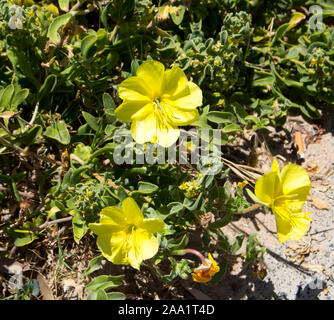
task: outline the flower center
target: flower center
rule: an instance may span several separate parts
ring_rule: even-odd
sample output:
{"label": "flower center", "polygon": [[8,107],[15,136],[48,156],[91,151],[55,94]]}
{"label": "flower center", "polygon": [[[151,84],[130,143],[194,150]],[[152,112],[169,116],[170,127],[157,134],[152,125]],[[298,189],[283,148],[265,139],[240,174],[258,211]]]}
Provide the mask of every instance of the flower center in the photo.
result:
{"label": "flower center", "polygon": [[136,226],[132,224],[128,225],[127,233],[128,232],[130,234],[132,234],[132,232],[136,231]]}
{"label": "flower center", "polygon": [[162,107],[160,101],[161,103],[160,98],[155,98],[154,101],[155,107],[156,105],[156,110],[154,111],[160,110],[163,115],[164,113],[164,111]]}
{"label": "flower center", "polygon": [[153,105],[155,106],[155,110],[154,110],[156,115],[160,121],[166,124],[166,115],[165,111],[162,106],[161,103],[160,98],[155,98],[153,101]]}

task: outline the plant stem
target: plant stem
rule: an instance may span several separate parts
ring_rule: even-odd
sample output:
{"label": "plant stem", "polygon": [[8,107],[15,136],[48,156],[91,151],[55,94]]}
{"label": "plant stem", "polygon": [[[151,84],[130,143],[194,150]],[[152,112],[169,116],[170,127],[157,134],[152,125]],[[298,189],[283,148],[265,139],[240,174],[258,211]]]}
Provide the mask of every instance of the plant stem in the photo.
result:
{"label": "plant stem", "polygon": [[201,253],[196,250],[192,249],[186,249],[182,250],[185,254],[188,253],[194,254],[198,256],[201,260],[204,265],[207,265],[207,262],[205,258]]}
{"label": "plant stem", "polygon": [[80,8],[80,6],[86,2],[86,0],[80,0],[71,8],[70,12],[76,11],[76,10]]}
{"label": "plant stem", "polygon": [[255,205],[254,203],[251,207],[247,208],[242,211],[242,214],[250,212],[257,209],[258,208],[264,205],[257,203]]}
{"label": "plant stem", "polygon": [[13,144],[9,141],[2,137],[0,137],[0,143],[15,150],[17,152],[21,154],[22,155],[28,155],[36,159],[47,162],[59,165],[61,165],[61,162],[54,160],[50,158],[33,153],[29,151],[25,151],[25,150]]}
{"label": "plant stem", "polygon": [[118,29],[119,25],[117,24],[116,24],[111,33],[110,37],[109,38],[110,42],[111,42],[115,35]]}
{"label": "plant stem", "polygon": [[33,231],[37,231],[45,228],[51,225],[60,223],[70,221],[74,218],[72,216],[68,216],[70,217],[67,217],[59,219],[52,221],[48,221],[44,223],[38,227],[33,230]]}
{"label": "plant stem", "polygon": [[[20,191],[17,192],[22,196],[26,198],[32,199],[36,197],[32,194],[32,193]],[[10,192],[11,190],[8,188],[0,186],[0,191]]]}
{"label": "plant stem", "polygon": [[0,125],[3,130],[7,132],[6,133],[12,137],[14,137],[12,133],[8,130],[4,124],[0,121]]}
{"label": "plant stem", "polygon": [[36,104],[33,114],[33,115],[29,123],[30,126],[32,126],[36,118],[39,108],[39,100]]}

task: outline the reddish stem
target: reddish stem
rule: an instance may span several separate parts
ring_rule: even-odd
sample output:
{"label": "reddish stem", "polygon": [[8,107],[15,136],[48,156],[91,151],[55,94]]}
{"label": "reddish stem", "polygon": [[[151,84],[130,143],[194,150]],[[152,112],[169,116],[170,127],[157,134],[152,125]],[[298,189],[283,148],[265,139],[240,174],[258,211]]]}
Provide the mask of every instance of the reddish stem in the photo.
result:
{"label": "reddish stem", "polygon": [[184,251],[183,249],[184,253],[189,253],[197,255],[201,260],[204,265],[207,265],[207,262],[204,256],[199,252],[193,249],[184,249]]}

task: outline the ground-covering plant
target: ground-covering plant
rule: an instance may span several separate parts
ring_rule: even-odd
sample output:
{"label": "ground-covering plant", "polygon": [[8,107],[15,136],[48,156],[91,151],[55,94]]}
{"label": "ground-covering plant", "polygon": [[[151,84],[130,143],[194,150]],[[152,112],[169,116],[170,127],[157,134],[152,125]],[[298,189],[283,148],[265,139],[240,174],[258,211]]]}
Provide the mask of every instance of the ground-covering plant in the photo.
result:
{"label": "ground-covering plant", "polygon": [[[278,241],[294,240],[305,235],[310,218],[301,211],[311,185],[307,173],[298,165],[288,165],[280,172],[275,159],[271,172],[262,176],[248,165],[247,159],[240,157],[239,163],[228,155],[238,151],[239,143],[246,135],[252,140],[259,132],[281,127],[290,112],[299,113],[311,119],[320,118],[322,110],[333,106],[334,46],[334,32],[332,26],[334,7],[331,1],[178,0],[170,1],[126,0],[95,1],[75,0],[44,1],[22,0],[0,0],[0,257],[20,258],[24,260],[29,250],[45,257],[35,262],[35,268],[40,267],[47,258],[51,243],[59,249],[56,282],[60,282],[73,267],[62,247],[72,247],[71,256],[82,254],[86,270],[81,272],[86,284],[84,297],[90,299],[123,299],[127,296],[122,287],[130,281],[123,268],[113,274],[95,275],[105,259],[116,265],[131,265],[137,273],[167,284],[190,277],[195,281],[216,285],[224,277],[230,263],[238,257],[243,259],[244,267],[257,265],[263,260],[264,248],[260,248],[255,234],[248,236],[245,253],[240,250],[247,235],[242,234],[231,240],[221,230],[240,214],[244,214],[261,205],[272,209],[276,217]],[[39,296],[37,281],[26,279],[24,286],[17,289],[0,284],[4,298],[29,299]],[[194,247],[190,237],[195,233],[201,240],[201,247]]]}

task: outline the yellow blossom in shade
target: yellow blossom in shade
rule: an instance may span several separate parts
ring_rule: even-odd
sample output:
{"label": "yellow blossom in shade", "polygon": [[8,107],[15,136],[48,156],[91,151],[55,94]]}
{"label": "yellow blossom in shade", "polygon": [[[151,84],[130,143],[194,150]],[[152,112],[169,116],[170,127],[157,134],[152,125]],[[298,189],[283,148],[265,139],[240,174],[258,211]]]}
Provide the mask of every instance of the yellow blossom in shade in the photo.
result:
{"label": "yellow blossom in shade", "polygon": [[125,80],[120,84],[118,93],[123,102],[115,111],[116,116],[120,121],[131,122],[131,133],[135,141],[142,144],[146,142],[156,143],[164,147],[168,147],[174,143],[178,138],[180,133],[178,127],[192,124],[199,118],[199,114],[196,108],[202,104],[202,91],[197,85],[189,81],[183,71],[177,66],[173,66],[172,69],[165,70],[164,65],[158,61],[148,60],[141,64],[137,69],[136,76],[130,77]]}
{"label": "yellow blossom in shade", "polygon": [[205,283],[209,282],[216,273],[220,271],[220,268],[212,257],[210,253],[209,252],[208,257],[210,259],[206,259],[206,264],[202,263],[198,268],[194,269],[192,275],[193,281],[201,283]]}
{"label": "yellow blossom in shade", "polygon": [[243,182],[238,182],[238,184],[237,185],[241,188],[243,189],[248,183],[245,179]]}
{"label": "yellow blossom in shade", "polygon": [[159,246],[158,240],[153,234],[164,229],[164,222],[160,219],[144,219],[142,212],[135,201],[131,198],[126,198],[122,203],[121,208],[114,206],[106,207],[101,211],[99,223],[90,223],[89,227],[94,233],[98,235],[97,240],[97,246],[105,258],[115,264],[129,264],[134,268],[139,269],[142,261],[151,258],[157,253]]}
{"label": "yellow blossom in shade", "polygon": [[295,164],[289,164],[283,167],[282,171],[280,172],[279,166],[275,158],[270,172],[265,174],[258,179],[255,186],[255,196],[268,207],[272,209],[276,219],[277,235],[280,243],[290,240],[297,240],[304,236],[308,228],[311,219],[307,213],[302,212],[302,208],[310,191],[311,186],[309,177],[306,171],[301,167]]}

